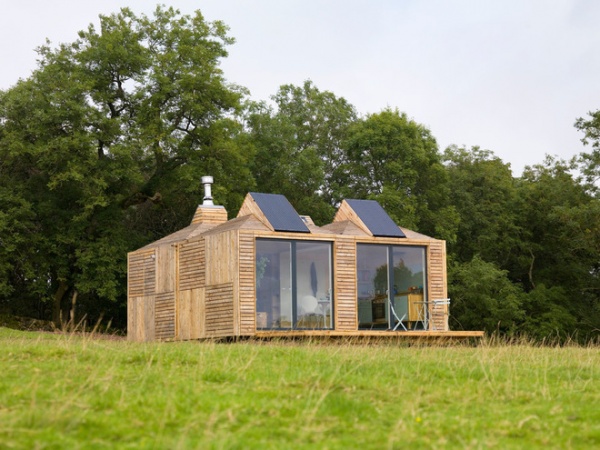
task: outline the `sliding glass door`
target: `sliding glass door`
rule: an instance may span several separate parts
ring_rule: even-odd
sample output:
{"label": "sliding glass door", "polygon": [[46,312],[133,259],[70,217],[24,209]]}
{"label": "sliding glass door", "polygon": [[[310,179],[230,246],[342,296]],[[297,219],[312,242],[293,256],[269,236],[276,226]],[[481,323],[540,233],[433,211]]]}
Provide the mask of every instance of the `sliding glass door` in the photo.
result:
{"label": "sliding glass door", "polygon": [[333,305],[332,246],[330,242],[263,239],[256,239],[256,311],[257,329],[333,329]]}
{"label": "sliding glass door", "polygon": [[366,244],[357,244],[357,293],[359,329],[391,329],[402,330],[427,328],[428,314],[426,291],[426,248],[419,246],[401,246]]}
{"label": "sliding glass door", "polygon": [[257,315],[257,328],[291,328],[292,322],[292,276],[291,271],[292,247],[290,242],[275,240],[257,240],[256,247],[256,283]]}
{"label": "sliding glass door", "polygon": [[388,296],[389,282],[389,260],[388,247],[379,245],[359,245],[357,247],[357,278],[358,310],[359,328],[365,328],[386,329],[389,325],[389,300]]}

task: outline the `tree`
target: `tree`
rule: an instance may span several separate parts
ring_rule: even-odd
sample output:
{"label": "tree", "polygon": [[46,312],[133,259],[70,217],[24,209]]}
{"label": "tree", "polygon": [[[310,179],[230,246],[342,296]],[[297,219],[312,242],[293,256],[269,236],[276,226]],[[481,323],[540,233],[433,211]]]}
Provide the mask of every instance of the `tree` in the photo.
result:
{"label": "tree", "polygon": [[347,151],[347,163],[342,166],[340,170],[344,175],[340,184],[340,198],[370,198],[379,200],[389,214],[398,224],[451,241],[455,239],[455,231],[458,218],[453,208],[448,206],[448,180],[435,139],[427,128],[415,122],[397,110],[387,109],[377,114],[371,114],[364,119],[355,122],[350,128],[345,146]]}
{"label": "tree", "polygon": [[240,151],[235,139],[243,130],[233,116],[239,112],[243,90],[226,84],[218,62],[227,55],[225,47],[233,42],[222,22],[206,22],[199,11],[193,16],[182,15],[172,8],[158,7],[152,17],[136,16],[126,7],[116,14],[100,17],[100,31],[90,25],[75,42],[52,48],[47,44],[39,49],[40,66],[31,76],[0,95],[0,211],[17,210],[18,226],[13,226],[5,216],[0,217],[0,251],[14,271],[0,266],[2,292],[7,295],[16,288],[16,280],[21,280],[26,290],[18,294],[25,297],[39,295],[53,300],[53,319],[59,321],[63,299],[70,294],[73,304],[77,298],[123,299],[126,271],[125,256],[127,252],[159,237],[153,231],[157,227],[131,228],[132,218],[158,210],[160,219],[166,221],[159,228],[159,235],[177,229],[191,217],[200,188],[197,178],[205,172],[214,175],[227,190],[215,192],[226,203],[240,203],[242,194],[252,182],[245,155]]}
{"label": "tree", "polygon": [[522,305],[523,299],[523,292],[518,285],[513,284],[509,279],[506,271],[499,269],[495,264],[482,260],[478,255],[471,260],[463,263],[454,263],[449,268],[449,294],[452,299],[451,322],[451,329],[484,330],[490,333],[499,332],[503,334],[511,334],[519,331],[525,319],[525,312]]}
{"label": "tree", "polygon": [[[519,183],[519,195],[523,206],[518,217],[522,231],[523,250],[519,262],[513,271],[515,279],[521,279],[528,290],[534,291],[543,286],[548,294],[547,303],[557,302],[554,310],[561,311],[561,327],[553,327],[562,334],[573,334],[578,330],[583,338],[590,336],[600,328],[600,315],[599,304],[600,280],[598,276],[600,267],[600,204],[576,178],[572,173],[573,165],[548,157],[545,163],[526,169]],[[540,304],[533,296],[532,305]]]}
{"label": "tree", "polygon": [[[569,290],[559,286],[548,288],[542,283],[537,286],[523,297],[523,307],[525,311],[525,319],[520,331],[529,337],[539,340],[549,339],[554,340],[558,339],[563,340],[573,337],[577,326],[577,317],[571,313],[569,304],[571,301]],[[588,339],[591,336],[580,336]],[[587,330],[582,330],[587,335]]]}
{"label": "tree", "polygon": [[272,98],[275,104],[274,108],[262,103],[252,105],[249,111],[247,123],[250,141],[256,150],[252,171],[256,178],[258,188],[266,192],[274,192],[286,195],[292,204],[301,212],[310,213],[314,221],[321,224],[330,222],[334,211],[333,206],[341,200],[337,195],[339,191],[339,169],[344,161],[345,153],[342,147],[348,127],[356,118],[355,110],[345,99],[339,98],[327,91],[320,91],[311,81],[307,81],[301,86],[283,85]]}
{"label": "tree", "polygon": [[582,153],[578,159],[580,164],[581,171],[586,179],[588,188],[597,193],[598,185],[600,178],[600,110],[593,112],[589,112],[589,119],[578,118],[575,123],[575,127],[580,131],[584,133],[584,137],[581,139],[584,145],[590,145],[592,149],[591,153]]}
{"label": "tree", "polygon": [[520,208],[518,203],[517,188],[509,165],[504,163],[490,151],[474,147],[469,149],[452,146],[445,150],[444,157],[449,180],[450,194],[450,201],[460,217],[456,242],[450,242],[449,251],[461,262],[468,262],[477,254],[485,261],[492,262],[501,267],[506,267],[518,251],[521,234],[516,222],[516,216]]}

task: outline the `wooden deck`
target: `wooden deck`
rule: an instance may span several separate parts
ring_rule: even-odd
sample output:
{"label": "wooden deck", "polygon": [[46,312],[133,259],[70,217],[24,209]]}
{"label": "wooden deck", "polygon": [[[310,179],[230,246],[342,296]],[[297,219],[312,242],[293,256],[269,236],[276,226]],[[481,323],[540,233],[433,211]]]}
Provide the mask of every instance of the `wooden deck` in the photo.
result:
{"label": "wooden deck", "polygon": [[263,339],[310,338],[364,338],[368,340],[375,339],[392,339],[417,342],[418,341],[438,341],[443,342],[471,340],[478,341],[484,337],[484,331],[377,331],[369,330],[347,331],[325,330],[289,330],[281,331],[269,330],[267,331],[257,331],[251,338]]}

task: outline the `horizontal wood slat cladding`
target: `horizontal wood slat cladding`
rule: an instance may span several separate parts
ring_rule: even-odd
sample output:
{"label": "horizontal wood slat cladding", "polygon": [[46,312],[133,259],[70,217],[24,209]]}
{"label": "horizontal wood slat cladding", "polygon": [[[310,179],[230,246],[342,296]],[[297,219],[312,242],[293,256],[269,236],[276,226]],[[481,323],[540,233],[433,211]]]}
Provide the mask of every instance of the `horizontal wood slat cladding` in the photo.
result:
{"label": "horizontal wood slat cladding", "polygon": [[175,337],[175,297],[174,292],[166,292],[156,295],[155,302],[155,335],[156,339],[171,339]]}
{"label": "horizontal wood slat cladding", "polygon": [[255,239],[253,234],[243,233],[239,233],[239,299],[240,321],[240,335],[250,335],[254,333],[256,329],[256,301],[255,272]]}
{"label": "horizontal wood slat cladding", "polygon": [[438,305],[433,308],[433,300],[447,299],[446,270],[446,254],[445,241],[436,240],[431,242],[429,246],[429,262],[428,266],[429,294],[430,309],[431,325],[436,330],[448,331],[448,326],[447,322],[448,314],[448,305]]}
{"label": "horizontal wood slat cladding", "polygon": [[234,315],[233,283],[222,283],[224,284],[209,285],[206,289],[205,317],[206,323],[206,337],[234,336]]}
{"label": "horizontal wood slat cladding", "polygon": [[205,287],[205,272],[206,268],[205,249],[205,242],[204,237],[191,242],[187,242],[180,245],[179,252],[179,290],[186,290]]}
{"label": "horizontal wood slat cladding", "polygon": [[426,292],[430,310],[430,330],[447,330],[448,306],[442,303],[434,304],[433,300],[447,299],[445,242],[403,229],[407,238],[385,237],[374,237],[366,226],[349,206],[343,202],[332,224],[321,227],[308,224],[311,233],[275,232],[266,217],[252,197],[247,195],[236,219],[227,221],[225,208],[199,206],[191,226],[128,255],[128,337],[136,341],[202,338],[257,335],[256,324],[256,238],[333,242],[334,303],[333,318],[334,330],[316,330],[317,334],[326,335],[330,332],[348,335],[358,332],[356,253],[356,244],[407,245],[427,247],[427,281]]}
{"label": "horizontal wood slat cladding", "polygon": [[138,297],[151,295],[155,295],[156,277],[156,272],[155,250],[141,251],[128,254],[128,296],[133,297]]}
{"label": "horizontal wood slat cladding", "polygon": [[354,239],[344,239],[338,237],[334,243],[334,272],[335,282],[334,286],[335,292],[334,300],[335,320],[335,330],[357,330],[357,324],[356,276],[356,245]]}
{"label": "horizontal wood slat cladding", "polygon": [[192,224],[203,223],[214,224],[216,225],[227,222],[227,211],[223,206],[199,205],[192,220]]}
{"label": "horizontal wood slat cladding", "polygon": [[448,305],[439,303],[433,303],[432,308],[432,329],[435,330],[448,331]]}

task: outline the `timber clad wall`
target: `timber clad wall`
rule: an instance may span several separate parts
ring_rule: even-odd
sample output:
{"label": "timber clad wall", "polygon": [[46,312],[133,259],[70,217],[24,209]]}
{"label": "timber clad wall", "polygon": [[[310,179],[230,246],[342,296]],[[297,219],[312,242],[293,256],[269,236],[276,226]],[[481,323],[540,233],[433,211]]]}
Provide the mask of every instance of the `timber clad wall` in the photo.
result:
{"label": "timber clad wall", "polygon": [[180,291],[178,297],[177,317],[176,338],[180,340],[198,339],[205,336],[205,319],[204,288],[194,289]]}
{"label": "timber clad wall", "polygon": [[154,249],[128,255],[128,295],[132,297],[140,297],[148,295],[153,295],[155,292],[155,277],[156,273],[155,256],[155,251]]}
{"label": "timber clad wall", "polygon": [[239,299],[240,321],[240,335],[252,335],[256,330],[256,311],[255,262],[255,238],[253,233],[240,233],[239,238]]}
{"label": "timber clad wall", "polygon": [[155,300],[155,339],[166,339],[173,338],[175,334],[175,297],[173,292],[165,292],[167,293],[157,294]]}
{"label": "timber clad wall", "polygon": [[[244,202],[236,219],[227,221],[227,213],[223,207],[198,207],[192,225],[128,255],[128,339],[137,341],[166,340],[182,340],[256,335],[256,286],[255,247],[257,238],[272,239],[324,241],[333,243],[333,316],[334,332],[351,333],[358,331],[357,278],[356,260],[357,243],[424,246],[427,250],[427,295],[430,302],[447,298],[446,275],[446,243],[402,228],[407,238],[375,237],[345,201],[332,224],[320,228],[307,221],[310,233],[276,232],[250,195]],[[448,305],[430,303],[429,329],[447,331]],[[333,330],[322,330],[327,334]],[[320,330],[310,331],[318,334]]]}
{"label": "timber clad wall", "polygon": [[132,340],[141,341],[148,341],[154,339],[154,317],[156,278],[156,255],[154,249],[128,255],[128,313],[127,317],[128,325],[128,330],[132,331],[131,336],[128,332],[128,338]]}
{"label": "timber clad wall", "polygon": [[156,293],[174,292],[175,288],[175,274],[176,254],[174,245],[164,245],[157,248],[156,253]]}
{"label": "timber clad wall", "polygon": [[[446,299],[447,297],[446,276],[446,254],[445,241],[436,240],[431,242],[429,249],[429,262],[428,266],[429,282],[429,297],[430,305],[433,305],[432,301]],[[448,305],[434,307],[430,306],[431,327],[437,330],[447,330]]]}
{"label": "timber clad wall", "polygon": [[177,323],[176,333],[177,339],[185,340],[202,338],[206,336],[205,319],[205,285],[206,275],[205,239],[201,237],[189,242],[179,244],[179,265]]}
{"label": "timber clad wall", "polygon": [[334,242],[334,277],[335,281],[334,285],[335,293],[334,299],[335,319],[335,328],[338,330],[357,330],[357,324],[356,276],[356,243],[352,238],[338,239]]}
{"label": "timber clad wall", "polygon": [[233,281],[233,279],[237,274],[237,257],[238,253],[237,248],[237,232],[233,231],[226,231],[226,232],[215,234],[205,236],[205,257],[210,265],[210,270],[206,271],[205,280],[206,278],[206,285],[216,284],[220,284]]}
{"label": "timber clad wall", "polygon": [[439,304],[433,303],[431,310],[432,311],[431,316],[432,317],[431,324],[433,330],[441,330],[443,331],[448,330],[448,304]]}
{"label": "timber clad wall", "polygon": [[[239,336],[239,301],[237,296],[238,278],[238,257],[239,253],[238,246],[238,231],[224,231],[224,232],[205,236],[206,254],[206,260],[210,265],[210,269],[206,273],[206,337]],[[221,311],[220,315],[214,315],[215,301],[215,295],[217,295]],[[230,295],[229,303],[225,310],[223,295]],[[228,313],[230,317],[224,317]]]}
{"label": "timber clad wall", "polygon": [[227,221],[227,213],[224,207],[220,206],[216,206],[200,205],[197,210],[192,220],[192,224],[206,223],[211,224],[219,224],[223,223]]}
{"label": "timber clad wall", "polygon": [[206,263],[205,256],[204,239],[201,238],[196,241],[180,244],[179,251],[179,290],[183,290],[204,287],[205,283],[205,271]]}
{"label": "timber clad wall", "polygon": [[223,336],[234,336],[233,286],[232,282],[218,285],[213,285],[206,288],[206,327],[207,335],[218,337]]}

